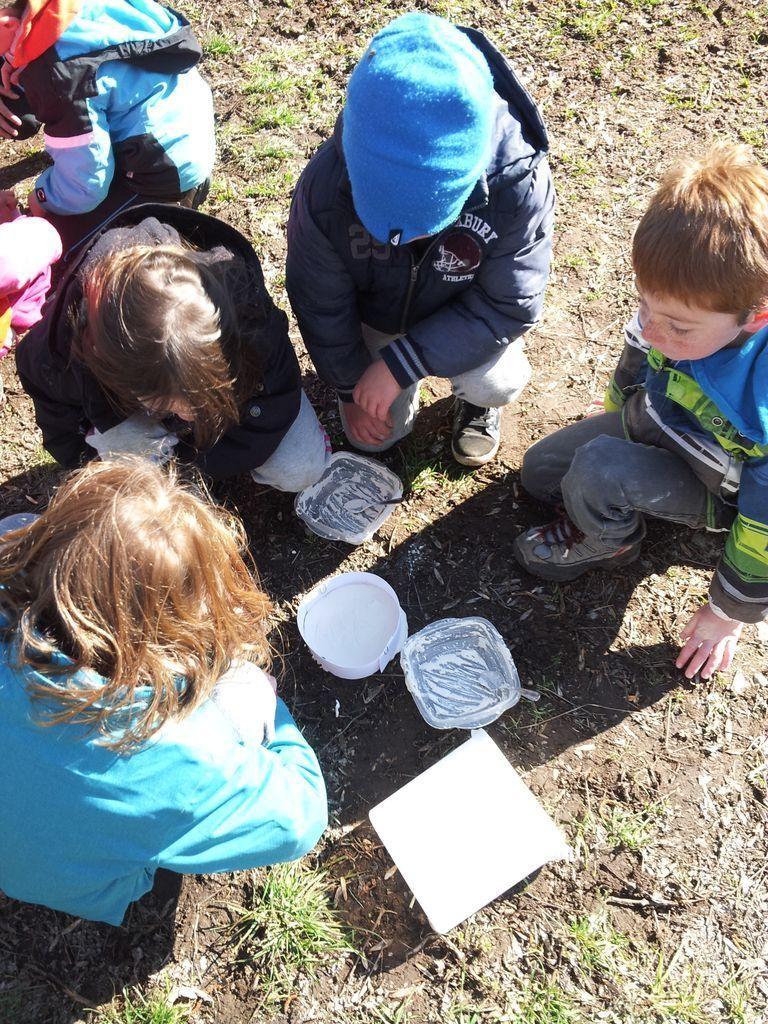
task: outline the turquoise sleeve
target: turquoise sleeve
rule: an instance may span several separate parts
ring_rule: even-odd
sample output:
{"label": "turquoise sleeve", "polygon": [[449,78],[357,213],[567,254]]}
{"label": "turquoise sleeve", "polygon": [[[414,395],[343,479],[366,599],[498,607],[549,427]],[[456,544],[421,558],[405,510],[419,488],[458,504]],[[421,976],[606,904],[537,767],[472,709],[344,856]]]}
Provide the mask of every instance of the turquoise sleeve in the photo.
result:
{"label": "turquoise sleeve", "polygon": [[114,175],[115,164],[107,114],[109,95],[104,92],[99,78],[99,94],[87,101],[91,124],[90,131],[74,137],[59,137],[56,123],[45,123],[45,146],[54,163],[39,176],[35,185],[37,197],[44,209],[56,214],[78,214],[92,211],[107,197]]}
{"label": "turquoise sleeve", "polygon": [[313,848],[327,826],[327,796],[317,758],[297,727],[284,703],[278,699],[274,740],[267,746],[241,745],[226,766],[207,766],[187,812],[188,820],[182,833],[173,838],[155,860],[156,865],[184,873],[198,873],[240,870],[298,858]]}

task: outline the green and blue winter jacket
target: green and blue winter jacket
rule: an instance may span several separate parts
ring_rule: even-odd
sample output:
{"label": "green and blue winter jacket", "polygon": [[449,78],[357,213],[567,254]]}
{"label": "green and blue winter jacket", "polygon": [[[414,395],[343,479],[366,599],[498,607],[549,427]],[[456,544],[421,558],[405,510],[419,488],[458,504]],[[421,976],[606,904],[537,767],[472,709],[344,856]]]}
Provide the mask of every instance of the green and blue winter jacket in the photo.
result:
{"label": "green and blue winter jacket", "polygon": [[636,315],[625,329],[625,346],[605,397],[607,411],[621,410],[625,433],[630,440],[666,448],[681,456],[706,486],[713,499],[711,503],[711,529],[723,528],[723,505],[732,507],[732,524],[710,588],[710,601],[715,609],[738,621],[755,622],[768,618],[768,328],[740,337],[737,342],[703,359],[670,361],[643,339],[641,321]]}
{"label": "green and blue winter jacket", "polygon": [[203,182],[211,174],[215,153],[212,94],[196,68],[202,52],[187,20],[153,0],[84,0],[81,10],[56,41],[21,71],[19,82],[34,115],[44,125],[46,150],[55,163],[36,180],[37,196],[43,208],[57,214],[78,214],[93,210],[105,199],[114,178],[121,178],[141,196],[169,201]]}

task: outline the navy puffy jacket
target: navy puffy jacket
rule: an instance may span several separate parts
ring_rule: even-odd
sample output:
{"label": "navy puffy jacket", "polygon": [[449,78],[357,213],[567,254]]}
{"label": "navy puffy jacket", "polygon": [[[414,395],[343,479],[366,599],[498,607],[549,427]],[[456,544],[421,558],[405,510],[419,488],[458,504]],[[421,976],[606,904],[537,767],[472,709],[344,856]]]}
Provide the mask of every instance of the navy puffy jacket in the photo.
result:
{"label": "navy puffy jacket", "polygon": [[547,160],[548,141],[545,127],[535,104],[503,57],[479,31],[464,30],[484,55],[493,75],[497,103],[492,160],[455,223],[434,237],[426,249],[377,243],[363,227],[355,212],[341,145],[341,122],[307,165],[295,189],[288,226],[287,291],[304,340],[318,372],[346,401],[371,360],[362,339],[361,322],[397,337],[381,354],[402,388],[428,375],[450,377],[478,367],[497,356],[502,348],[533,326],[540,316],[550,263],[555,196]]}

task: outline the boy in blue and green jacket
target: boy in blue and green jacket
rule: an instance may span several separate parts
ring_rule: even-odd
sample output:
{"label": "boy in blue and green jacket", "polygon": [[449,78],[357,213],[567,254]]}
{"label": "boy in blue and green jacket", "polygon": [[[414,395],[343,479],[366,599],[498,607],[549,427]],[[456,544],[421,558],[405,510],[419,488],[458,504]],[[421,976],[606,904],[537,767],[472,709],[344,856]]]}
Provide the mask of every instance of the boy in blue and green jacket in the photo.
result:
{"label": "boy in blue and green jacket", "polygon": [[530,530],[515,541],[516,558],[530,573],[551,580],[570,580],[593,568],[615,568],[639,557],[646,515],[729,534],[710,587],[708,603],[699,608],[681,632],[684,643],[676,664],[690,678],[700,671],[704,678],[729,666],[744,624],[762,621],[768,614],[768,173],[744,146],[718,145],[701,158],[682,161],[665,176],[638,228],[633,245],[633,263],[640,300],[639,311],[625,330],[625,346],[605,398],[605,413],[581,420],[536,443],[525,456],[521,480],[532,496],[564,506],[560,516],[550,524]]}

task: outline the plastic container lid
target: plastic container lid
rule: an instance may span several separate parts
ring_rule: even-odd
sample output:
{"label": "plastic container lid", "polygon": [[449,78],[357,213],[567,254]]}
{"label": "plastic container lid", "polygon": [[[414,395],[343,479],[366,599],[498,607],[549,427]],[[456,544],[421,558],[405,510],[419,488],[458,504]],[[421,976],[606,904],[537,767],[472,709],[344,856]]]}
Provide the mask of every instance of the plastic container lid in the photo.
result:
{"label": "plastic container lid", "polygon": [[540,695],[535,691],[521,689],[518,672],[503,638],[489,621],[481,617],[438,619],[409,638],[404,645],[401,660],[407,686],[427,724],[440,729],[459,728],[474,729],[489,725],[524,696],[537,701]]}
{"label": "plastic container lid", "polygon": [[341,574],[319,584],[301,601],[297,613],[297,624],[300,633],[318,663],[329,672],[346,679],[364,678],[384,669],[391,659],[400,651],[407,636],[407,620],[396,594],[386,581],[371,573],[351,572]]}
{"label": "plastic container lid", "polygon": [[328,466],[317,482],[297,495],[294,504],[295,511],[313,533],[326,539],[340,540],[357,545],[369,540],[391,514],[395,505],[402,499],[403,485],[399,478],[380,463],[362,456],[346,452],[340,452],[331,456]]}
{"label": "plastic container lid", "polygon": [[39,515],[32,513],[17,513],[0,519],[0,536],[6,533],[28,526],[39,518]]}
{"label": "plastic container lid", "polygon": [[370,811],[370,820],[436,932],[445,933],[549,861],[573,857],[563,835],[488,734],[480,729],[460,746]]}

